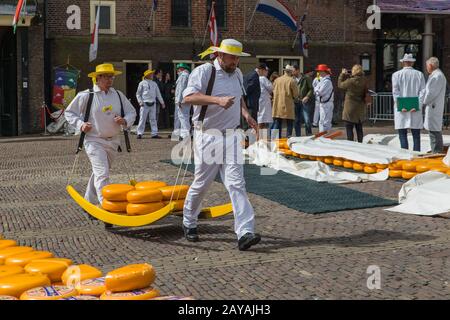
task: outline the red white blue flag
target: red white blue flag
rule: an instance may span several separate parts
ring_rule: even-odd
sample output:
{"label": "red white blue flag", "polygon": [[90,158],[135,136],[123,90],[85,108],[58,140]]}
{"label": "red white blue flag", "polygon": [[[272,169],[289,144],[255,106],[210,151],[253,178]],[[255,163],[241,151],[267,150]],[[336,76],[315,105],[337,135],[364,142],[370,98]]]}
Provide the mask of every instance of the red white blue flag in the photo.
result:
{"label": "red white blue flag", "polygon": [[89,62],[91,62],[97,58],[98,44],[98,34],[100,15],[100,6],[98,6],[97,9],[96,18],[91,38],[91,41],[89,53]]}
{"label": "red white blue flag", "polygon": [[297,31],[297,21],[294,14],[290,10],[288,7],[278,0],[259,0],[256,9],[258,11],[265,13],[274,17],[280,21],[294,31]]}
{"label": "red white blue flag", "polygon": [[214,2],[212,2],[211,11],[208,24],[208,29],[210,33],[210,37],[211,45],[214,46],[218,46],[219,44],[219,37],[218,32],[217,23],[214,6]]}
{"label": "red white blue flag", "polygon": [[13,32],[15,33],[20,17],[20,16],[22,12],[26,6],[26,0],[24,3],[24,0],[19,0],[17,5],[15,13],[12,24],[13,28]]}

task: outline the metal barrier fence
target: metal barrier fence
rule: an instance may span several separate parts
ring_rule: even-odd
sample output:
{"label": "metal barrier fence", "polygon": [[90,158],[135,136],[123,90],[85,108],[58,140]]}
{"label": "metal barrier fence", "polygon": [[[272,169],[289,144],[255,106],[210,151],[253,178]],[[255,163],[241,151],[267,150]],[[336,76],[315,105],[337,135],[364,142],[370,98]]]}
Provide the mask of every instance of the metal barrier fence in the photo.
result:
{"label": "metal barrier fence", "polygon": [[[374,124],[380,120],[385,120],[394,121],[394,100],[391,92],[381,92],[379,93],[372,94],[372,102],[369,108],[367,118]],[[450,94],[448,94],[446,98],[446,103],[444,111],[443,123],[446,128],[447,129],[450,124]]]}

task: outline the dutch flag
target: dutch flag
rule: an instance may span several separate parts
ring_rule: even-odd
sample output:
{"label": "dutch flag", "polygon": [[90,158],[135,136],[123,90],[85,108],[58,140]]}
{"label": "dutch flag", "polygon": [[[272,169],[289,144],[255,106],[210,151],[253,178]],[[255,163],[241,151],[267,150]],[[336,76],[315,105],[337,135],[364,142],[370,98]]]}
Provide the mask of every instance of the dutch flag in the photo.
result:
{"label": "dutch flag", "polygon": [[294,31],[298,30],[297,24],[297,20],[287,6],[282,3],[278,0],[259,0],[256,10],[267,14],[272,16],[276,18],[287,26]]}

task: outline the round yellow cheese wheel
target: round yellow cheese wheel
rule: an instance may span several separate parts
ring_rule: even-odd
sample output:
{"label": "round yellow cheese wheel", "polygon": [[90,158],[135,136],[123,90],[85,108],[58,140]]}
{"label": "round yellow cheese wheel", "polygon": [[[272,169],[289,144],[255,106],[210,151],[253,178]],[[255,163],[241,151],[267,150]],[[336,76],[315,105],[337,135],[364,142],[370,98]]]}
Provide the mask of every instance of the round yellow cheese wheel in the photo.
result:
{"label": "round yellow cheese wheel", "polygon": [[144,289],[131,291],[129,292],[121,292],[113,293],[109,291],[107,291],[103,294],[100,296],[100,300],[148,300],[152,298],[156,297],[160,295],[159,291],[150,287]]}
{"label": "round yellow cheese wheel", "polygon": [[140,182],[135,185],[135,189],[138,190],[156,189],[167,186],[168,185],[164,182],[160,181],[142,181],[144,182]]}
{"label": "round yellow cheese wheel", "polygon": [[102,272],[98,269],[89,265],[82,264],[80,265],[75,265],[68,267],[61,277],[62,282],[66,285],[70,286],[75,287],[82,281],[88,279],[98,278],[102,276]]}
{"label": "round yellow cheese wheel", "polygon": [[430,171],[437,171],[442,173],[446,173],[449,170],[448,167],[438,166],[432,166],[434,167],[430,167]]}
{"label": "round yellow cheese wheel", "polygon": [[387,164],[375,164],[376,168],[379,169],[384,169],[388,168],[389,165]]}
{"label": "round yellow cheese wheel", "polygon": [[300,158],[303,159],[308,159],[308,156],[306,155],[300,155]]}
{"label": "round yellow cheese wheel", "polygon": [[6,259],[5,261],[5,265],[14,265],[23,267],[32,261],[36,259],[42,259],[54,257],[52,253],[47,251],[30,251],[32,252],[28,252],[11,256]]}
{"label": "round yellow cheese wheel", "polygon": [[167,201],[168,200],[172,199],[173,200],[185,199],[190,186],[186,185],[177,185],[175,186],[169,186],[161,188],[159,188],[163,195],[163,200]]}
{"label": "round yellow cheese wheel", "polygon": [[5,300],[3,301],[10,300],[19,300],[19,299],[13,296],[1,295],[0,296],[0,301]]}
{"label": "round yellow cheese wheel", "polygon": [[[185,200],[183,199],[181,200],[173,200],[172,202],[176,203],[175,204],[175,206],[174,210],[178,211],[182,211],[184,207],[184,204]],[[164,205],[167,206],[170,202],[170,201],[164,201]]]}
{"label": "round yellow cheese wheel", "polygon": [[153,203],[136,204],[130,203],[127,206],[127,214],[131,216],[138,215],[143,215],[151,213],[157,211],[161,209],[165,206],[163,202],[155,202]]}
{"label": "round yellow cheese wheel", "polygon": [[346,160],[343,162],[343,166],[344,168],[353,169],[353,162],[354,161]]}
{"label": "round yellow cheese wheel", "polygon": [[72,296],[67,298],[59,299],[62,300],[100,300],[99,298],[95,296],[84,295],[78,296]]}
{"label": "round yellow cheese wheel", "polygon": [[308,156],[308,159],[312,161],[316,161],[317,159],[317,157],[315,156]]}
{"label": "round yellow cheese wheel", "polygon": [[325,157],[316,157],[316,161],[319,161],[324,162]]}
{"label": "round yellow cheese wheel", "polygon": [[0,249],[8,248],[9,247],[16,246],[17,244],[17,242],[13,240],[0,240]]}
{"label": "round yellow cheese wheel", "polygon": [[389,169],[389,177],[396,178],[401,178],[402,176],[402,170],[399,170]]}
{"label": "round yellow cheese wheel", "polygon": [[102,190],[102,194],[104,198],[110,201],[127,201],[127,193],[135,189],[133,186],[125,184],[112,184],[105,186]]}
{"label": "round yellow cheese wheel", "polygon": [[128,203],[127,201],[111,201],[104,198],[102,202],[102,208],[107,211],[114,213],[126,213],[126,207]]}
{"label": "round yellow cheese wheel", "polygon": [[24,268],[25,271],[29,273],[38,273],[47,275],[52,283],[60,282],[62,275],[70,265],[67,262],[56,259],[55,260],[49,259],[41,259],[37,260],[34,260],[27,264]]}
{"label": "round yellow cheese wheel", "polygon": [[412,178],[417,175],[417,172],[405,171],[403,171],[402,174],[402,178],[408,180]]}
{"label": "round yellow cheese wheel", "polygon": [[22,246],[12,246],[14,247],[9,247],[2,249],[0,249],[0,259],[6,260],[7,258],[15,255],[33,251],[33,249],[32,247]]}
{"label": "round yellow cheese wheel", "polygon": [[47,276],[40,274],[29,274],[25,273],[23,274],[18,274],[2,278],[0,278],[0,295],[7,295],[14,296],[18,298],[24,292],[30,289],[43,286],[50,286],[50,281]]}
{"label": "round yellow cheese wheel", "polygon": [[353,165],[353,170],[359,171],[363,171],[364,169],[364,164],[356,162],[354,162]]}
{"label": "round yellow cheese wheel", "polygon": [[369,174],[373,174],[377,172],[377,170],[376,166],[370,166],[366,165],[365,167],[364,165],[364,172]]}
{"label": "round yellow cheese wheel", "polygon": [[418,164],[419,166],[421,163],[417,161],[407,161],[402,164],[402,169],[403,171],[416,172],[416,168]]}
{"label": "round yellow cheese wheel", "polygon": [[378,173],[382,172],[386,169],[379,169],[378,167],[377,172]]}
{"label": "round yellow cheese wheel", "polygon": [[450,170],[449,170],[445,173],[448,175],[450,175]]}
{"label": "round yellow cheese wheel", "polygon": [[24,273],[24,269],[23,268],[19,266],[15,266],[3,265],[4,266],[0,266],[0,278],[6,277],[18,274]]}
{"label": "round yellow cheese wheel", "polygon": [[395,161],[397,162],[394,162],[390,164],[389,164],[388,168],[390,169],[397,170],[402,170],[402,165],[404,164],[400,161]]}
{"label": "round yellow cheese wheel", "polygon": [[158,189],[144,189],[142,190],[136,190],[130,191],[127,195],[127,201],[130,203],[139,204],[146,203],[159,202],[163,200],[163,196],[161,191]]}
{"label": "round yellow cheese wheel", "polygon": [[421,173],[429,171],[431,167],[431,165],[424,163],[426,164],[418,164],[416,167],[416,172]]}
{"label": "round yellow cheese wheel", "polygon": [[156,276],[154,268],[150,265],[145,263],[143,264],[134,264],[125,266],[114,270],[108,273],[105,278],[105,283],[107,291],[116,292],[124,292],[136,290],[148,287],[154,282]]}
{"label": "round yellow cheese wheel", "polygon": [[105,280],[104,276],[100,278],[90,279],[89,279],[81,281],[81,282],[76,288],[79,294],[84,295],[96,296],[100,296],[102,294],[106,291]]}
{"label": "round yellow cheese wheel", "polygon": [[324,160],[325,163],[328,164],[333,164],[334,158],[332,157],[325,157]]}
{"label": "round yellow cheese wheel", "polygon": [[294,152],[288,149],[285,151],[285,154],[289,156],[293,156],[294,154]]}
{"label": "round yellow cheese wheel", "polygon": [[150,300],[196,300],[192,297],[174,296],[159,296],[161,297],[157,297],[149,299]]}
{"label": "round yellow cheese wheel", "polygon": [[77,289],[66,286],[54,286],[47,286],[34,288],[26,291],[21,294],[20,300],[58,300],[62,298],[67,298],[73,296],[78,295]]}
{"label": "round yellow cheese wheel", "polygon": [[336,166],[343,166],[343,164],[344,160],[341,158],[335,158],[333,161],[333,165]]}

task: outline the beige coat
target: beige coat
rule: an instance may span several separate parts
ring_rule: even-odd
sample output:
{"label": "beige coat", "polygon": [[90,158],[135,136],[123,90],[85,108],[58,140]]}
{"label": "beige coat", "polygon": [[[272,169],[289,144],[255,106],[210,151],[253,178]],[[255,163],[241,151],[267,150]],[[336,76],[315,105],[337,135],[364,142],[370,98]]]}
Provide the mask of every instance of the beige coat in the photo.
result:
{"label": "beige coat", "polygon": [[292,77],[285,74],[275,80],[274,85],[274,89],[273,93],[274,97],[273,102],[273,109],[272,114],[273,118],[290,119],[295,121],[295,116],[294,99],[299,96],[299,90],[296,81]]}

